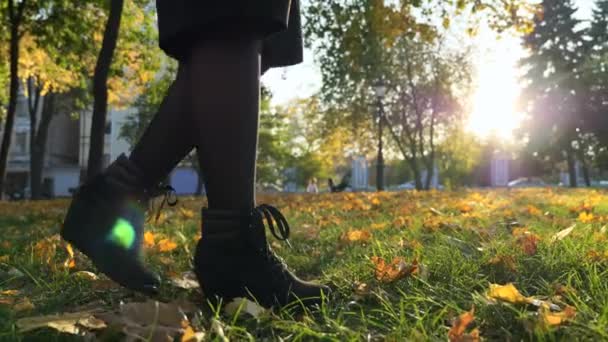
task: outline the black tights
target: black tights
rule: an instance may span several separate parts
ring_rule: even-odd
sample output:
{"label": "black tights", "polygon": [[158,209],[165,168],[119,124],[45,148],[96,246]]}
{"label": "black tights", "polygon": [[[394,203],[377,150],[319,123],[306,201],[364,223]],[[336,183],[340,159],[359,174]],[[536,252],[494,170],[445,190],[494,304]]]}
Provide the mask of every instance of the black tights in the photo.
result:
{"label": "black tights", "polygon": [[261,41],[253,38],[206,41],[195,46],[187,60],[181,63],[177,77],[162,104],[143,136],[132,151],[130,158],[146,175],[145,183],[152,185],[161,181],[195,146],[204,176],[209,208],[238,210],[249,209],[255,204],[255,170],[258,130],[260,61]]}

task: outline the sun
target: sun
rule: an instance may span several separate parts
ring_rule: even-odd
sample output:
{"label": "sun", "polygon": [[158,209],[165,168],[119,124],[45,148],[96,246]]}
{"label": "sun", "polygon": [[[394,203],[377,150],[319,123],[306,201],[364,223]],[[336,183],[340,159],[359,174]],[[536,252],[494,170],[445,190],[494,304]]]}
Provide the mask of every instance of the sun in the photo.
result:
{"label": "sun", "polygon": [[517,64],[523,53],[521,46],[516,38],[503,38],[498,40],[481,39],[479,43],[485,51],[476,57],[477,62],[475,66],[476,82],[476,89],[472,98],[472,110],[469,116],[467,127],[474,134],[482,138],[493,136],[505,141],[513,140],[514,132],[520,125],[525,115],[516,109],[521,90]]}

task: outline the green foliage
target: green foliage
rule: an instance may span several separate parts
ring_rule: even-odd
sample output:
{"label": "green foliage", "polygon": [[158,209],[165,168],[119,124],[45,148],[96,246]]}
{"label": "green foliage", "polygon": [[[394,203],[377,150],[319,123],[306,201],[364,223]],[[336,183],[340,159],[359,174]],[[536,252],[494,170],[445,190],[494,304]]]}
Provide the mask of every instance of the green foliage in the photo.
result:
{"label": "green foliage", "polygon": [[443,141],[437,146],[437,163],[439,170],[441,181],[446,188],[451,189],[465,185],[473,185],[475,181],[473,171],[481,161],[481,144],[474,136],[464,131],[463,127],[453,127]]}
{"label": "green foliage", "polygon": [[524,92],[529,99],[530,111],[532,118],[530,125],[530,140],[542,140],[538,145],[550,148],[555,147],[563,149],[576,138],[576,130],[580,125],[578,113],[582,110],[579,104],[581,97],[581,63],[583,59],[583,51],[578,44],[583,41],[583,32],[577,28],[579,21],[572,16],[576,10],[571,1],[544,0],[542,4],[544,10],[543,16],[536,19],[535,30],[524,38],[524,42],[531,55],[521,62],[528,69],[526,76],[528,84]]}
{"label": "green foliage", "polygon": [[608,1],[604,0],[598,0],[596,4],[593,14],[591,25],[588,30],[588,40],[585,47],[585,54],[586,56],[583,67],[583,77],[588,97],[586,104],[584,127],[584,132],[592,132],[598,140],[602,147],[608,146],[608,109]]}
{"label": "green foliage", "polygon": [[287,144],[289,140],[287,128],[286,118],[284,113],[271,107],[271,101],[272,95],[267,88],[262,87],[261,98],[261,104],[258,143],[258,152],[256,170],[257,183],[265,186],[270,184],[280,186],[283,179],[283,171],[288,167],[288,163],[290,156]]}
{"label": "green foliage", "polygon": [[143,92],[135,101],[133,105],[134,112],[126,118],[125,122],[121,128],[120,137],[126,140],[133,147],[140,138],[152,119],[156,114],[162,102],[175,78],[177,66],[176,63],[168,59],[165,59],[165,69],[152,81],[146,85]]}

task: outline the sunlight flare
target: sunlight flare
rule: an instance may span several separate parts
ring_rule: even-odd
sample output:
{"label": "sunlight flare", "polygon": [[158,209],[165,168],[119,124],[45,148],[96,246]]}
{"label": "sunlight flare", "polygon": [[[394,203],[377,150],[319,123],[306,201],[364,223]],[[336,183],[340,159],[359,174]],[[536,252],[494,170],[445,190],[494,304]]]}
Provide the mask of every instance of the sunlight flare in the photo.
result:
{"label": "sunlight flare", "polygon": [[487,46],[488,50],[480,54],[477,59],[476,71],[476,89],[472,99],[472,109],[467,126],[470,131],[477,136],[483,138],[494,136],[505,141],[512,140],[514,132],[520,125],[523,119],[523,114],[518,109],[517,103],[520,95],[521,87],[518,77],[518,71],[517,64],[522,54],[522,50],[516,38],[504,38],[490,42],[488,37],[483,37],[483,46]]}

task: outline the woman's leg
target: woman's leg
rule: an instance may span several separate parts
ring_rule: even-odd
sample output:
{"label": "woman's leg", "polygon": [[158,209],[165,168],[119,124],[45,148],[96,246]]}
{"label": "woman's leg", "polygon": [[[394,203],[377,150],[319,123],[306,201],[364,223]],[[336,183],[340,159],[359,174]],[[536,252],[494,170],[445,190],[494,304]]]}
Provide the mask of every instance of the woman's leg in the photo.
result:
{"label": "woman's leg", "polygon": [[195,144],[192,117],[189,105],[189,90],[187,72],[184,64],[180,63],[176,80],[171,86],[157,113],[151,121],[144,134],[134,147],[129,158],[143,172],[145,187],[153,187],[163,180],[174,168],[193,148]]}
{"label": "woman's leg", "polygon": [[240,38],[208,40],[195,46],[188,61],[190,88],[193,93],[191,102],[195,125],[198,133],[195,139],[201,168],[204,172],[209,209],[222,209],[245,210],[253,208],[255,201],[254,189],[259,107],[260,57],[261,41],[253,36]]}
{"label": "woman's leg", "polygon": [[130,159],[123,155],[116,160],[101,174],[80,187],[71,204],[65,219],[61,232],[62,237],[90,258],[99,270],[115,281],[130,289],[152,295],[158,290],[160,281],[158,276],[148,270],[140,260],[145,210],[148,202],[156,191],[154,189],[192,148],[194,144],[188,104],[188,87],[185,69],[181,66],[175,81],[144,135],[133,151]]}
{"label": "woman's leg", "polygon": [[244,36],[240,38],[231,37],[221,40],[208,40],[196,46],[192,51],[188,65],[192,94],[192,108],[199,134],[197,147],[201,166],[205,172],[209,208],[203,210],[202,237],[198,244],[194,262],[195,270],[203,291],[210,300],[253,296],[262,306],[285,305],[299,299],[308,304],[318,304],[323,292],[328,293],[328,288],[303,281],[290,272],[270,248],[266,238],[265,224],[276,224],[275,237],[284,240],[289,236],[288,222],[276,208],[266,205],[256,207],[254,189],[259,107],[260,50],[261,46],[259,39]]}

